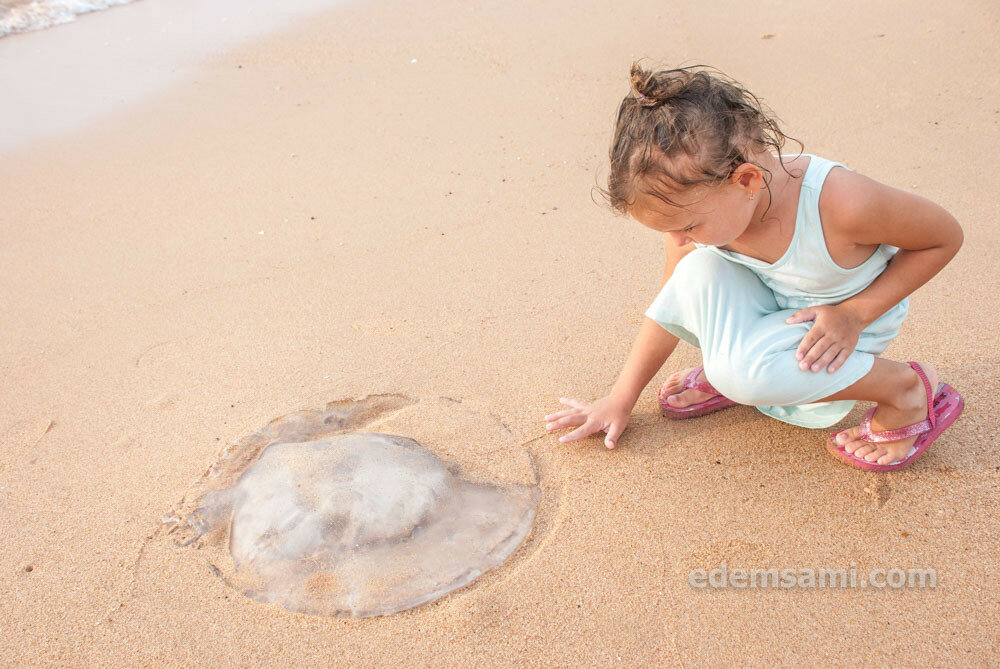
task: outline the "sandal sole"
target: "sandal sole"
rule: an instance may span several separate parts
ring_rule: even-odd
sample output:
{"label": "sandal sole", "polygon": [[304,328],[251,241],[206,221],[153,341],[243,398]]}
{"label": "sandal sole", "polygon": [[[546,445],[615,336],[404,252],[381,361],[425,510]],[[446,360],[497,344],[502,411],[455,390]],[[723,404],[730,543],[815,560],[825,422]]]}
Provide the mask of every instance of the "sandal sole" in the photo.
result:
{"label": "sandal sole", "polygon": [[671,419],[685,419],[697,417],[739,404],[720,395],[703,402],[695,404],[682,408],[673,407],[666,403],[666,400],[660,399],[661,415]]}

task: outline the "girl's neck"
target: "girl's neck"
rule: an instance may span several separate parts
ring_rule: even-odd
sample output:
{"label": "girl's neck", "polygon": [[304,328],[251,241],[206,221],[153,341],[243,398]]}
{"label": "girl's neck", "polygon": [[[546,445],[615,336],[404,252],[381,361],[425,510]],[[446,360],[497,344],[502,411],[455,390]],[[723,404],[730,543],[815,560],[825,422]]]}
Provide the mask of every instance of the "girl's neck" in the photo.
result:
{"label": "girl's neck", "polygon": [[778,157],[768,152],[760,157],[759,163],[770,171],[772,176],[770,184],[761,188],[759,192],[761,196],[745,233],[752,235],[759,234],[773,225],[785,209],[789,199],[793,197],[797,200],[798,189],[793,181],[799,181],[801,177],[791,177],[785,169],[791,169],[792,164],[802,160],[802,156],[789,160],[779,162]]}

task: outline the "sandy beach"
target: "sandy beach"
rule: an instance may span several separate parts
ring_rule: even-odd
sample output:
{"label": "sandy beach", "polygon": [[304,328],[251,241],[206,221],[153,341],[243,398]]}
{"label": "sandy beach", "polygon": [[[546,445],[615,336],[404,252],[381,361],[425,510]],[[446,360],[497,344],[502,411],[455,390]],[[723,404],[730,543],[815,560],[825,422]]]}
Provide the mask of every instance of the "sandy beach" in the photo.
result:
{"label": "sandy beach", "polygon": [[[0,369],[0,663],[9,666],[778,666],[803,665],[996,666],[1000,651],[1000,457],[997,453],[1000,304],[994,249],[1000,240],[994,158],[1000,151],[999,9],[988,3],[765,3],[553,2],[472,3],[376,1],[338,5],[205,58],[181,80],[86,124],[0,151]],[[965,397],[965,412],[912,467],[885,475],[840,464],[823,448],[828,433],[775,421],[746,405],[687,422],[660,417],[655,390],[671,372],[701,363],[698,350],[682,342],[642,396],[617,449],[605,449],[601,434],[565,445],[545,431],[543,416],[561,408],[558,397],[598,398],[613,384],[663,273],[663,237],[594,203],[590,189],[606,176],[608,143],[630,63],[639,57],[670,65],[710,63],[740,81],[767,103],[806,150],[939,203],[960,220],[966,241],[953,262],[911,296],[910,316],[884,357],[928,362]],[[448,445],[454,458],[492,474],[517,474],[527,452],[538,465],[542,495],[531,535],[507,562],[440,600],[389,616],[361,619],[300,615],[243,598],[164,532],[163,523],[226,448],[283,414],[383,392],[453,406],[457,417],[418,425],[427,440]],[[687,575],[724,564],[745,568],[935,569],[934,589],[696,589]],[[48,30],[0,39],[0,59],[20,40],[45,51],[88,21],[141,21],[145,0]],[[500,443],[476,427],[489,419],[506,430]],[[861,402],[836,429],[857,425],[870,403]],[[52,106],[73,107],[73,96],[52,91]]]}

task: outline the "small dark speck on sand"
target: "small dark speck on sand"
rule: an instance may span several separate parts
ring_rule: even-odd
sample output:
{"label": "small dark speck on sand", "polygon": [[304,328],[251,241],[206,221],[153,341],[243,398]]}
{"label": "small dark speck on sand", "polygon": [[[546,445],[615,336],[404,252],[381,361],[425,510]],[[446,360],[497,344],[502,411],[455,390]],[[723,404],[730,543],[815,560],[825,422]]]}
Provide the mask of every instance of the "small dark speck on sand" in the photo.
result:
{"label": "small dark speck on sand", "polygon": [[33,565],[29,565],[31,564],[24,566],[24,571],[27,572],[32,572],[34,568]]}
{"label": "small dark speck on sand", "polygon": [[768,39],[772,39],[776,36],[773,34],[764,34],[761,39],[770,40]]}

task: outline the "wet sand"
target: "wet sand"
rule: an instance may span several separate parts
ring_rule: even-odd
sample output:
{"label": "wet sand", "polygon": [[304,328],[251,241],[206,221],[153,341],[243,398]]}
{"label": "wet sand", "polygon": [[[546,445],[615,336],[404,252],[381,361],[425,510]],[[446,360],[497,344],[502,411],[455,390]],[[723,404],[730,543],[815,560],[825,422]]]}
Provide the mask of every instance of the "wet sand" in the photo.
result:
{"label": "wet sand", "polygon": [[[652,3],[405,3],[390,1],[342,6],[203,62],[189,79],[77,132],[52,136],[0,154],[0,295],[2,387],[0,401],[0,651],[5,665],[593,665],[992,664],[998,655],[998,578],[997,337],[997,189],[991,178],[1000,125],[996,7],[876,7],[868,3],[697,7]],[[962,222],[966,243],[951,264],[912,296],[910,316],[884,357],[928,361],[966,398],[965,412],[912,467],[890,474],[866,473],[838,463],[824,448],[826,433],[780,423],[747,406],[675,423],[658,416],[655,387],[673,371],[699,363],[698,350],[682,343],[642,396],[617,450],[604,449],[601,435],[564,445],[545,433],[543,416],[560,408],[558,397],[597,398],[611,387],[662,276],[663,237],[594,204],[589,189],[606,174],[607,144],[631,60],[641,57],[672,64],[710,63],[740,80],[769,104],[806,150],[940,203]],[[237,595],[160,526],[224,449],[284,413],[375,393],[455,400],[455,406],[500,421],[509,431],[501,451],[478,434],[439,432],[466,462],[488,451],[497,472],[529,451],[538,463],[543,495],[533,533],[508,562],[441,600],[390,616],[363,620],[309,617]],[[688,584],[689,572],[724,564],[730,568],[935,569],[935,589],[697,589]],[[838,429],[856,424],[869,404],[861,402]]]}

